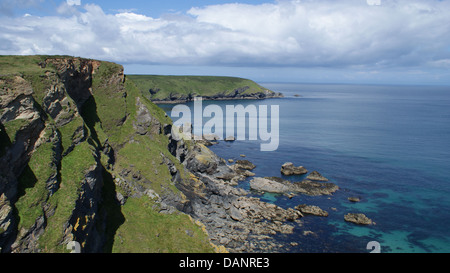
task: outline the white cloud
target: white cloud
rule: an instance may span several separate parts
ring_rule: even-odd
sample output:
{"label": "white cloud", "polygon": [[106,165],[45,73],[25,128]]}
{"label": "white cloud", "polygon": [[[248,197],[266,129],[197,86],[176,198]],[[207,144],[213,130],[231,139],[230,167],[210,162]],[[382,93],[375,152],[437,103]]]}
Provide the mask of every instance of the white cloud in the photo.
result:
{"label": "white cloud", "polygon": [[331,67],[371,67],[375,69],[382,67],[434,65],[446,65],[450,57],[450,1],[411,0],[382,1],[380,5],[368,5],[364,0],[332,1],[280,1],[270,4],[253,5],[237,4],[212,5],[201,8],[192,8],[185,14],[174,14],[157,19],[127,11],[115,14],[107,14],[98,5],[88,4],[75,10],[69,5],[79,5],[82,1],[68,0],[65,6],[61,6],[61,15],[57,17],[27,17],[0,19],[0,40],[5,42],[0,49],[0,54],[67,54],[121,62],[208,65],[262,66]]}
{"label": "white cloud", "polygon": [[81,4],[81,0],[68,0],[66,1],[69,6],[75,6],[73,5],[80,6]]}

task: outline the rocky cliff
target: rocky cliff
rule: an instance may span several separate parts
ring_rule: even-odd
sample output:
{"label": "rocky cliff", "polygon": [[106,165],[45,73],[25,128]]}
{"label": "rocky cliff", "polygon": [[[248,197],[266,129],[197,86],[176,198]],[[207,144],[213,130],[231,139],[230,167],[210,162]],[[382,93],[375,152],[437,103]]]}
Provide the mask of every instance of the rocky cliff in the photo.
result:
{"label": "rocky cliff", "polygon": [[164,235],[155,246],[154,238],[140,241],[153,241],[153,248],[148,251],[213,251],[213,247],[204,232],[187,215],[175,212],[187,201],[175,185],[175,181],[189,178],[183,167],[168,150],[169,142],[167,131],[171,122],[160,109],[143,97],[131,82],[126,81],[122,65],[80,58],[47,56],[0,56],[0,246],[2,252],[67,252],[66,246],[71,241],[79,242],[83,252],[135,251],[140,252],[146,249],[133,248],[135,238],[126,222],[134,210],[147,210],[148,214],[136,216],[132,219],[140,222],[144,231],[159,233],[150,223],[160,216],[158,227],[174,232],[183,227],[186,231],[172,239],[181,241],[168,250]]}
{"label": "rocky cliff", "polygon": [[292,209],[285,210],[246,196],[246,192],[233,187],[236,181],[243,178],[242,172],[229,166],[202,144],[191,141],[177,140],[173,137],[172,122],[163,111],[146,98],[131,80],[124,75],[122,66],[107,62],[62,56],[0,56],[0,252],[69,252],[67,245],[72,241],[79,242],[82,252],[165,252],[270,251],[271,234],[292,232],[293,227],[289,224],[302,216],[300,212]]}

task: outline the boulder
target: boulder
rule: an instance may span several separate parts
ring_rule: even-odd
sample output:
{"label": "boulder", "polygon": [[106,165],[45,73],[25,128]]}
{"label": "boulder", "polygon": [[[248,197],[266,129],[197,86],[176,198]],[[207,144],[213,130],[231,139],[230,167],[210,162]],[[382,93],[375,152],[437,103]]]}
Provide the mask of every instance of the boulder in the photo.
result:
{"label": "boulder", "polygon": [[328,179],[322,176],[319,172],[315,171],[311,172],[307,177],[307,179],[317,181],[322,181],[327,182],[328,180]]}
{"label": "boulder", "polygon": [[256,168],[256,166],[251,162],[247,160],[236,160],[235,164],[238,168],[246,170],[252,170]]}
{"label": "boulder", "polygon": [[348,222],[350,222],[361,225],[372,225],[373,223],[371,219],[370,219],[365,215],[361,213],[349,213],[344,216],[344,220]]}
{"label": "boulder", "polygon": [[305,174],[308,172],[307,169],[302,166],[296,167],[293,163],[289,162],[282,164],[281,170],[280,170],[282,174],[287,176],[294,175],[300,175]]}
{"label": "boulder", "polygon": [[324,210],[323,211],[320,207],[311,205],[307,205],[303,204],[304,205],[299,205],[294,208],[305,214],[309,214],[317,216],[327,217],[328,216],[328,212]]}

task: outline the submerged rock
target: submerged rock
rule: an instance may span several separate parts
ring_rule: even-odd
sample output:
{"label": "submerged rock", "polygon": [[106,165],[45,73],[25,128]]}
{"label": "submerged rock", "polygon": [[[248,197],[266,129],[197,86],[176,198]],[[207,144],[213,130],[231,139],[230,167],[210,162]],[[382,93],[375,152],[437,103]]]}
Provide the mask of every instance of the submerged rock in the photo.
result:
{"label": "submerged rock", "polygon": [[348,197],[348,200],[352,202],[360,202],[360,198],[358,197]]}
{"label": "submerged rock", "polygon": [[287,176],[294,175],[300,175],[305,174],[308,172],[307,169],[302,166],[296,167],[294,164],[290,162],[287,162],[282,165],[281,170],[280,170],[282,174]]}

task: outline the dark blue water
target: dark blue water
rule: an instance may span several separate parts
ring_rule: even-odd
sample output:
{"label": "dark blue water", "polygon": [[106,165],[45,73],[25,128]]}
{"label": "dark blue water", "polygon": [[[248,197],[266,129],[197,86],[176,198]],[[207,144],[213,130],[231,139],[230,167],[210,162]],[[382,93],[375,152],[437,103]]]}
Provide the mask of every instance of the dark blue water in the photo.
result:
{"label": "dark blue water", "polygon": [[[278,149],[272,152],[260,152],[260,141],[248,141],[222,142],[210,148],[223,158],[238,159],[241,153],[258,167],[254,171],[257,176],[281,176],[280,167],[285,161],[304,166],[310,171],[316,170],[341,188],[331,196],[315,197],[299,195],[291,199],[281,195],[267,194],[262,195],[254,194],[262,199],[286,208],[302,204],[317,205],[330,213],[328,217],[307,216],[302,218],[302,225],[295,228],[293,235],[279,235],[280,240],[299,243],[289,250],[293,252],[369,252],[366,248],[368,241],[379,241],[382,252],[450,252],[450,87],[388,86],[336,85],[275,84],[263,84],[266,88],[284,93],[286,98],[257,101],[241,101],[203,102],[204,106],[212,103],[223,106],[231,104],[280,105],[280,143]],[[377,224],[369,226],[360,226],[344,221],[344,215],[350,212],[360,212],[365,214]],[[361,197],[361,202],[353,203],[346,199],[351,196]],[[305,177],[283,177],[295,182]],[[248,188],[248,180],[238,186]],[[172,106],[164,106],[169,114]],[[305,230],[315,232],[304,236]]]}

